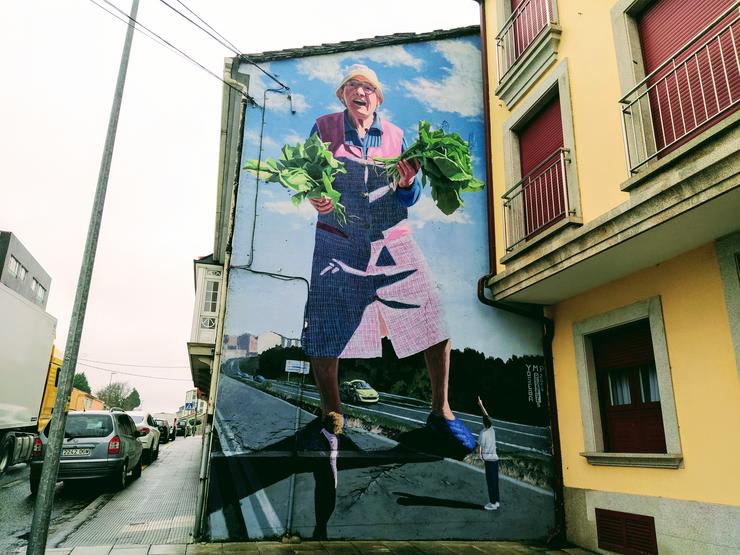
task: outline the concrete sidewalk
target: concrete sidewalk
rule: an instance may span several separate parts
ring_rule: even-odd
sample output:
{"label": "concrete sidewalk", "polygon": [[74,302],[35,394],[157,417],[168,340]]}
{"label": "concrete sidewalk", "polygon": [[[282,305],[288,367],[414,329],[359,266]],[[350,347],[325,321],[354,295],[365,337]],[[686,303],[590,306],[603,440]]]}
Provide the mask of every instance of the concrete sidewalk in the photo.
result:
{"label": "concrete sidewalk", "polygon": [[243,553],[253,553],[262,555],[285,554],[310,555],[308,554],[355,555],[387,553],[394,555],[478,555],[483,554],[506,555],[510,554],[523,555],[588,555],[593,553],[579,548],[550,549],[541,545],[494,541],[490,542],[418,541],[305,541],[300,543],[260,542],[232,543],[147,545],[85,546],[50,549],[46,550],[46,555],[235,555]]}

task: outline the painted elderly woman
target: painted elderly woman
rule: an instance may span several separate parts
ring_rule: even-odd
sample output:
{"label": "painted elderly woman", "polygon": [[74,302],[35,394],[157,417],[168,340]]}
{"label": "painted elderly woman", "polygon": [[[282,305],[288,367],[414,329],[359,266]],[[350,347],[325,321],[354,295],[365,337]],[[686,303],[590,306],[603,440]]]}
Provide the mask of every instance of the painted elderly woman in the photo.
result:
{"label": "painted elderly woman", "polygon": [[317,132],[336,158],[345,163],[347,172],[336,177],[333,186],[340,194],[348,219],[341,227],[332,216],[332,200],[325,198],[310,200],[318,212],[309,299],[307,310],[306,351],[312,358],[312,367],[320,393],[324,420],[323,432],[335,450],[343,420],[338,384],[338,358],[373,358],[381,356],[381,338],[388,336],[399,359],[423,351],[431,382],[432,411],[427,420],[427,429],[466,452],[472,451],[476,442],[463,423],[455,418],[448,403],[448,382],[451,342],[427,264],[413,237],[407,218],[408,210],[420,197],[421,187],[416,177],[418,169],[405,162],[399,164],[400,180],[392,183],[374,158],[398,156],[406,147],[401,129],[379,116],[377,111],[383,100],[383,88],[374,71],[363,65],[351,66],[336,90],[336,95],[345,107],[344,111],[319,117],[310,134]]}

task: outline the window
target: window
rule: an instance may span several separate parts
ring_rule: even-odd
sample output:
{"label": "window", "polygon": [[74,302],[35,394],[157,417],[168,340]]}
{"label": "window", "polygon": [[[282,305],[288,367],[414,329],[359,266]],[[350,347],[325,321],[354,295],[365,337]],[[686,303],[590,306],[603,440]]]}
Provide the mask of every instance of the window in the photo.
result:
{"label": "window", "polygon": [[35,290],[36,297],[36,301],[41,305],[44,301],[46,297],[46,289],[41,285],[37,282]]}
{"label": "window", "polygon": [[665,156],[737,110],[740,105],[740,61],[737,56],[740,45],[740,15],[734,0],[660,0],[652,2],[629,0],[622,0],[614,7],[612,16],[623,89],[628,91],[621,101],[626,143],[630,168],[634,172],[651,160]]}
{"label": "window", "polygon": [[665,453],[666,449],[660,403],[660,396],[654,360],[649,321],[646,319],[620,326],[589,336],[591,342],[602,414],[604,452],[645,453]]}
{"label": "window", "polygon": [[506,188],[503,198],[505,244],[508,253],[502,261],[506,260],[533,242],[569,224],[580,224],[580,202],[577,173],[575,169],[575,149],[570,101],[567,60],[563,60],[536,88],[504,124],[504,165]]}
{"label": "window", "polygon": [[31,289],[31,291],[35,293],[40,284],[39,283],[35,278],[32,278]]}
{"label": "window", "polygon": [[18,276],[17,276],[20,281],[24,280],[27,274],[27,270],[24,266],[20,265],[19,264]]}
{"label": "window", "polygon": [[205,294],[203,306],[203,312],[214,313],[217,311],[217,302],[218,296],[219,282],[217,281],[208,280],[206,283]]}
{"label": "window", "polygon": [[21,266],[19,262],[15,257],[11,255],[8,268],[10,273],[13,277],[17,277]]}
{"label": "window", "polygon": [[557,23],[557,3],[553,0],[499,0],[496,4],[497,21],[502,22],[496,37],[496,57],[497,83],[496,94],[510,108],[524,96],[528,90],[556,60],[561,30]]}
{"label": "window", "polygon": [[519,131],[520,155],[520,164],[522,179],[520,186],[523,207],[524,238],[530,238],[564,217],[566,210],[563,188],[564,181],[563,170],[564,158],[562,124],[559,97],[556,96],[528,123]]}
{"label": "window", "polygon": [[660,298],[655,297],[576,323],[573,327],[585,450],[581,453],[590,464],[616,466],[640,466],[678,468],[682,461],[680,442]]}

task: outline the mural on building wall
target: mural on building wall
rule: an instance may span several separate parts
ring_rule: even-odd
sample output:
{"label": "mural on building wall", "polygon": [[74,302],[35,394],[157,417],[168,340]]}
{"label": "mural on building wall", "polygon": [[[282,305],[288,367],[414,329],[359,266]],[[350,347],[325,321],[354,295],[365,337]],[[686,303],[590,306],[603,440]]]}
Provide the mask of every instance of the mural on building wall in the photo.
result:
{"label": "mural on building wall", "polygon": [[249,92],[256,104],[247,109],[224,332],[208,502],[211,539],[258,539],[293,534],[306,538],[434,539],[439,538],[533,538],[546,536],[555,524],[550,429],[539,325],[483,305],[477,300],[476,281],[488,268],[487,210],[479,38],[463,33],[445,38],[320,55],[307,49],[298,56],[261,62],[289,91],[251,64],[243,63],[238,70],[250,76]]}

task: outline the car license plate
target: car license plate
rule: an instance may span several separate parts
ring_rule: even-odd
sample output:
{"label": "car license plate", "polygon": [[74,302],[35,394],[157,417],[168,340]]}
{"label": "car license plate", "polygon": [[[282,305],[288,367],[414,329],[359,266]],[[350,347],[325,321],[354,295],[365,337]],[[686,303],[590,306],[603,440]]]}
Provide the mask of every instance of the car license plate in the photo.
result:
{"label": "car license plate", "polygon": [[61,451],[63,456],[87,456],[91,454],[91,449],[87,448],[65,448]]}

